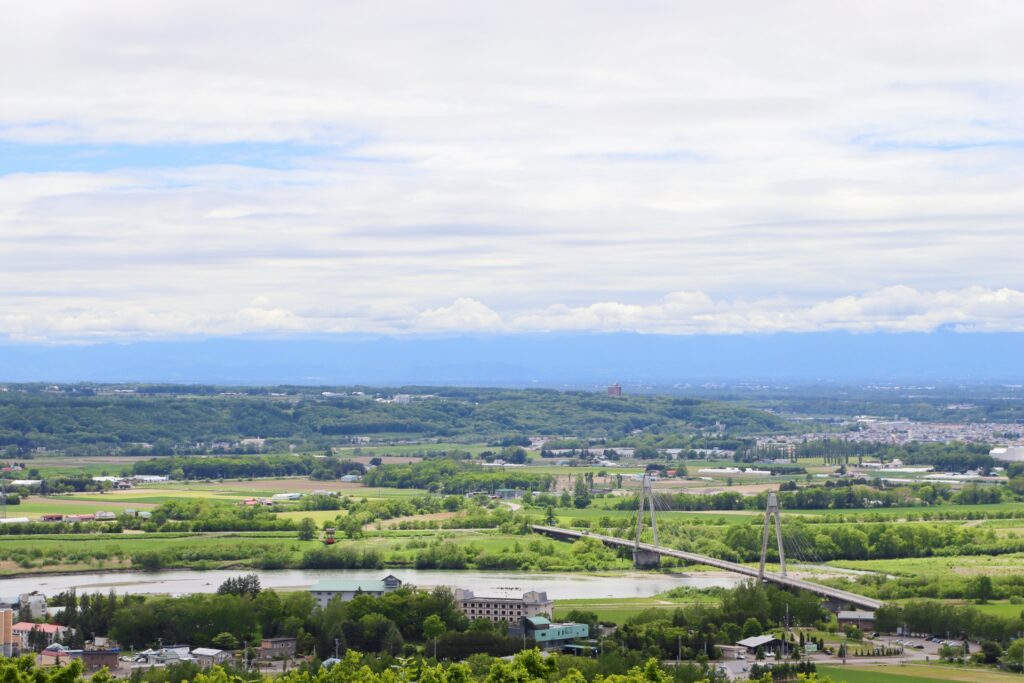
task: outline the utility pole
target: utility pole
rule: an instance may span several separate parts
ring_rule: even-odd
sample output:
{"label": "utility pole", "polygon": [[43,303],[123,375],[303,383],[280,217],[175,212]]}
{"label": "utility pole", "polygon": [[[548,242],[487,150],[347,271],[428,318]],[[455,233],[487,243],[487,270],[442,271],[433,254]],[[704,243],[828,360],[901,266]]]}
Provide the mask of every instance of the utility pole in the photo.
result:
{"label": "utility pole", "polygon": [[778,499],[775,492],[769,492],[765,514],[763,531],[759,573],[759,581],[764,579],[765,566],[769,535],[772,519],[774,519],[782,577],[787,575],[781,528],[781,520]]}

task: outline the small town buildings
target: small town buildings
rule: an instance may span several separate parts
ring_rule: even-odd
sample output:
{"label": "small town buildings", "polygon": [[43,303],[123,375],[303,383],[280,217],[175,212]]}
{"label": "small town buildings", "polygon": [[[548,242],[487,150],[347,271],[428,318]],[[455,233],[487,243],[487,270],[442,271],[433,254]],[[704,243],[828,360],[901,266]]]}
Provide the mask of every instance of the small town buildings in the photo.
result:
{"label": "small town buildings", "polygon": [[13,608],[2,608],[0,611],[0,656],[7,657],[15,656],[18,651],[19,639],[13,634],[14,614]]}
{"label": "small town buildings", "polygon": [[265,660],[273,659],[290,658],[295,656],[297,639],[293,637],[277,637],[275,638],[264,638],[261,642],[259,650],[259,658]]}
{"label": "small town buildings", "polygon": [[553,612],[553,601],[548,599],[546,592],[529,591],[523,594],[521,598],[501,597],[478,597],[469,589],[456,589],[454,595],[456,607],[470,619],[484,618],[494,623],[504,621],[514,626],[518,626],[524,618],[539,617],[545,615],[550,616]]}
{"label": "small town buildings", "polygon": [[80,657],[86,671],[96,671],[105,667],[112,670],[116,670],[119,664],[120,648],[110,648],[108,649],[86,649],[81,651]]}
{"label": "small town buildings", "polygon": [[996,447],[991,449],[989,454],[995,459],[1005,462],[1019,462],[1024,461],[1024,446],[1009,446],[1007,447]]}
{"label": "small town buildings", "polygon": [[232,659],[232,653],[228,651],[212,648],[196,648],[191,651],[192,657],[200,667],[205,669],[217,665],[224,664]]}
{"label": "small town buildings", "polygon": [[852,610],[842,610],[837,613],[838,626],[843,627],[849,625],[854,626],[864,631],[869,631],[874,630],[875,616],[874,612],[870,611]]}
{"label": "small town buildings", "polygon": [[57,666],[64,665],[75,659],[81,658],[83,651],[70,649],[58,643],[53,643],[45,648],[39,655],[38,659],[40,666]]}
{"label": "small town buildings", "polygon": [[40,654],[38,660],[41,666],[57,666],[64,665],[73,660],[81,660],[85,671],[94,672],[106,667],[115,670],[119,667],[120,648],[98,649],[70,649],[58,643],[53,643],[44,649]]}
{"label": "small town buildings", "polygon": [[321,580],[309,590],[321,608],[325,608],[332,599],[338,598],[345,602],[349,601],[358,595],[363,594],[378,597],[402,587],[402,582],[391,574],[378,581],[368,580]]}
{"label": "small town buildings", "polygon": [[144,475],[136,474],[131,477],[131,480],[144,483],[161,483],[170,481],[170,477],[163,475]]}
{"label": "small town buildings", "polygon": [[539,648],[543,650],[556,650],[576,640],[589,638],[589,628],[588,624],[566,623],[553,623],[543,617],[528,617],[523,620],[525,628],[525,636],[533,638]]}
{"label": "small town buildings", "polygon": [[45,624],[30,622],[19,622],[12,625],[12,633],[17,640],[22,651],[26,651],[30,649],[30,637],[33,632],[40,634],[45,638],[44,642],[48,645],[62,639],[64,635],[69,629],[65,626],[54,624]]}
{"label": "small town buildings", "polygon": [[25,524],[30,522],[30,519],[27,517],[7,517],[5,518],[0,518],[0,524],[8,525],[17,524]]}
{"label": "small town buildings", "polygon": [[132,662],[134,666],[146,667],[165,666],[191,660],[190,651],[190,646],[182,644],[177,644],[163,647],[158,650],[150,649],[140,652],[133,658]]}

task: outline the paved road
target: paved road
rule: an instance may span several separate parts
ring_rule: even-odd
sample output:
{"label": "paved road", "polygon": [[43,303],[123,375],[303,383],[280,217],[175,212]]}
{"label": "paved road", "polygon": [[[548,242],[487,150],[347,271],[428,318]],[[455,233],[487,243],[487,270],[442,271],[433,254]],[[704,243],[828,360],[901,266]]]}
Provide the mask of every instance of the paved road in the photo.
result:
{"label": "paved road", "polygon": [[[883,602],[869,597],[772,572],[765,572],[763,577],[765,581],[788,587],[804,590],[828,598],[845,602],[858,607],[874,610],[882,606]],[[675,557],[691,563],[706,565],[759,579],[758,569],[708,556],[640,542],[637,546],[642,550],[666,556]],[[556,538],[573,540],[585,537],[595,538],[609,545],[632,548],[637,545],[631,540],[587,532],[533,524],[532,529],[536,532]]]}

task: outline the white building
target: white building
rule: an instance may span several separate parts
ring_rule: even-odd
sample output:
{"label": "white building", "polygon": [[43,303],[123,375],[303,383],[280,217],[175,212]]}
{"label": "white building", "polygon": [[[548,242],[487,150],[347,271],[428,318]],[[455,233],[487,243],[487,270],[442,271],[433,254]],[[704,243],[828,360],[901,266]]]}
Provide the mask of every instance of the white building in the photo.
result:
{"label": "white building", "polygon": [[199,666],[205,669],[213,666],[222,664],[231,660],[233,655],[230,652],[213,648],[196,648],[191,651],[191,656]]}
{"label": "white building", "polygon": [[1008,462],[1019,462],[1024,461],[1024,446],[1011,446],[1009,447],[998,447],[990,450],[990,455],[997,460]]}
{"label": "white building", "polygon": [[346,602],[361,594],[378,597],[402,587],[402,582],[391,574],[378,581],[370,580],[321,580],[309,590],[321,608],[326,607],[332,599],[337,597]]}
{"label": "white building", "polygon": [[521,598],[501,597],[478,597],[469,589],[456,589],[454,596],[457,608],[470,619],[484,618],[496,623],[504,621],[512,625],[518,625],[525,618],[538,617],[542,615],[550,616],[553,612],[553,602],[547,596],[546,592],[529,591],[523,594]]}

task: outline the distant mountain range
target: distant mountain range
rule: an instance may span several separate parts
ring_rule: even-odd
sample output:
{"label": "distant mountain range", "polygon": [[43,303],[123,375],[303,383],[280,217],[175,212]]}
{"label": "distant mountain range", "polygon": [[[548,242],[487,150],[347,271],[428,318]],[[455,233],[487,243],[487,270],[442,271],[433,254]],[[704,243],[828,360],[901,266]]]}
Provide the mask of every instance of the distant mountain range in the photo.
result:
{"label": "distant mountain range", "polygon": [[825,333],[720,336],[679,336],[622,334],[483,336],[445,338],[355,337],[271,339],[231,338],[66,346],[0,344],[0,381],[17,382],[39,381],[154,382],[248,384],[442,384],[492,386],[594,386],[612,382],[661,385],[683,382],[762,380],[767,381],[814,381],[905,380],[988,382],[1015,382],[1024,379],[1024,334],[963,334],[941,332],[929,334],[875,334]]}

